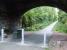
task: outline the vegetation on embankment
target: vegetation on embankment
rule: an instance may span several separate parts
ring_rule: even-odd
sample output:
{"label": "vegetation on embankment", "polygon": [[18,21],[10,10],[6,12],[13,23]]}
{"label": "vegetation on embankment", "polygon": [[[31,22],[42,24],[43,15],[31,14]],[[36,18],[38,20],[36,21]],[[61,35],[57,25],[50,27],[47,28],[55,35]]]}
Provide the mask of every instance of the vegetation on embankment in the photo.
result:
{"label": "vegetation on embankment", "polygon": [[64,11],[59,11],[58,15],[59,13],[58,17],[59,15],[59,20],[58,18],[59,21],[56,25],[54,29],[56,32],[67,33],[67,13],[63,12]]}
{"label": "vegetation on embankment", "polygon": [[53,7],[49,7],[45,6],[46,7],[38,7],[30,10],[23,15],[22,16],[22,27],[24,27],[26,31],[36,31],[44,28],[50,24],[51,23],[55,21],[56,21],[57,18],[55,13],[55,9]]}
{"label": "vegetation on embankment", "polygon": [[54,29],[53,30],[57,32],[60,32],[67,33],[67,13],[63,12],[64,11],[57,9],[60,11],[56,12],[56,9],[53,7],[44,6],[42,7],[37,7],[32,9],[28,11],[23,15],[20,17],[22,17],[21,22],[22,20],[22,27],[27,31],[35,31],[45,28],[47,26],[51,23],[57,20],[59,21],[56,25]]}

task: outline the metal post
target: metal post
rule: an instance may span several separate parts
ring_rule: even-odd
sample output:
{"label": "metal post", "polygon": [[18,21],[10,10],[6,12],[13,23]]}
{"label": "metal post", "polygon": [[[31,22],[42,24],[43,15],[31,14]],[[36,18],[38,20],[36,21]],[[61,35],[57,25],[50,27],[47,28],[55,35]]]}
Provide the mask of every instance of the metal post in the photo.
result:
{"label": "metal post", "polygon": [[46,40],[46,31],[44,34],[44,47],[47,47]]}
{"label": "metal post", "polygon": [[1,40],[3,43],[4,39],[4,29],[2,27],[1,32]]}
{"label": "metal post", "polygon": [[24,29],[22,29],[22,36],[21,43],[24,44]]}

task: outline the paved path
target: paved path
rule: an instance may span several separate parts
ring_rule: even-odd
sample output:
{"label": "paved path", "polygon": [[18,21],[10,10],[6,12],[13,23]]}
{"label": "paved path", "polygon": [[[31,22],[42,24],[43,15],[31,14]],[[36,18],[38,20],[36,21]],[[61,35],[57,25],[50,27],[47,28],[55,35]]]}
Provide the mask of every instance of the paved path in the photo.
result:
{"label": "paved path", "polygon": [[[53,22],[52,24],[51,24],[45,28],[41,30],[36,32],[27,32],[27,33],[30,33],[30,34],[25,35],[24,39],[25,38],[25,43],[32,44],[34,45],[35,44],[35,45],[40,45],[40,44],[43,44],[43,39],[44,39],[44,33],[46,33],[48,35],[52,34],[52,30],[55,25],[58,21]],[[14,39],[15,42],[17,41]],[[13,40],[13,39],[11,41]],[[26,32],[25,32],[26,33]],[[18,40],[19,41],[19,40]]]}
{"label": "paved path", "polygon": [[52,23],[45,28],[36,32],[39,34],[44,34],[45,33],[49,35],[52,34],[54,26],[55,26],[58,21],[56,21]]}
{"label": "paved path", "polygon": [[44,48],[37,47],[33,46],[23,46],[17,45],[13,43],[0,43],[0,50],[44,50]]}
{"label": "paved path", "polygon": [[[25,37],[25,39],[26,43],[31,42],[29,43],[35,44],[39,45],[37,44],[43,44],[44,38],[44,34],[48,35],[46,36],[51,36],[53,32],[53,28],[58,21],[56,21],[54,22],[45,28],[36,32],[31,32],[32,33],[29,32],[27,33],[31,33],[30,34],[30,35]],[[47,38],[46,42],[50,41],[48,39],[51,37],[47,37]]]}

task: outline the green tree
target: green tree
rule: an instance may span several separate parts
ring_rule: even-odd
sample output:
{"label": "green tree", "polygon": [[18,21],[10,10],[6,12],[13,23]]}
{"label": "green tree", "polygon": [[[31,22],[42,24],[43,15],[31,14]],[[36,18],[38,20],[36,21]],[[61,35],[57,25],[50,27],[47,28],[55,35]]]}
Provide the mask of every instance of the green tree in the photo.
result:
{"label": "green tree", "polygon": [[[22,26],[27,29],[28,28],[30,28],[32,31],[33,27],[36,31],[38,29],[39,31],[39,27],[41,29],[42,27],[43,29],[45,25],[46,26],[50,23],[56,20],[57,16],[56,18],[55,9],[56,8],[44,6],[43,7],[39,7],[32,9],[28,11],[23,15],[22,16]],[[35,27],[36,27],[36,28],[35,29]]]}

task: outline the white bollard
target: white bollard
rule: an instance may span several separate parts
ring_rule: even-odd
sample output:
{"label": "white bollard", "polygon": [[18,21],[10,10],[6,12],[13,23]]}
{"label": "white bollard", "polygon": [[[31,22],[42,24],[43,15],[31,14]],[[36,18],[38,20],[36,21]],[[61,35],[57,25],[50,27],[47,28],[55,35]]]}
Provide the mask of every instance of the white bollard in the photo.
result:
{"label": "white bollard", "polygon": [[24,42],[24,29],[22,29],[21,35],[22,33],[21,38],[22,36],[21,43],[23,46]]}
{"label": "white bollard", "polygon": [[45,49],[47,46],[46,41],[46,36],[47,38],[46,33],[45,31],[44,36],[44,45]]}
{"label": "white bollard", "polygon": [[4,42],[4,29],[2,27],[1,32],[1,42]]}

